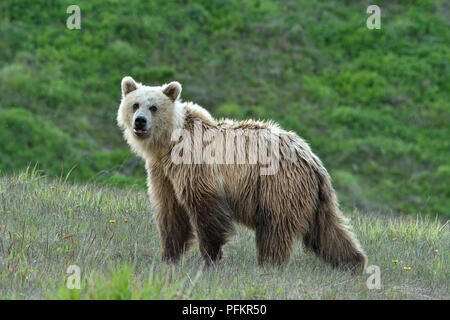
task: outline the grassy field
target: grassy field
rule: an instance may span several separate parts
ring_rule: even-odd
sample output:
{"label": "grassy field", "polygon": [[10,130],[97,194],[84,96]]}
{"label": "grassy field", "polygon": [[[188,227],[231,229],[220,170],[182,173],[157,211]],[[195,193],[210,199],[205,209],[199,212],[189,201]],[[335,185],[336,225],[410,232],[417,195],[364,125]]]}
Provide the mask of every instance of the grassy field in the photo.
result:
{"label": "grassy field", "polygon": [[[443,220],[399,215],[384,215],[371,212],[346,212],[369,258],[369,265],[378,265],[381,271],[381,289],[369,290],[366,286],[367,274],[356,276],[330,268],[311,254],[302,252],[300,242],[289,264],[280,268],[257,268],[253,233],[240,227],[224,251],[225,257],[218,265],[208,270],[201,268],[203,264],[198,250],[190,250],[179,265],[169,266],[161,262],[158,235],[146,194],[140,189],[115,189],[91,185],[74,185],[60,180],[49,180],[31,170],[21,174],[0,177],[0,298],[5,299],[260,299],[450,299],[450,276],[448,267],[450,235],[448,223]],[[65,287],[68,265],[78,265],[81,269],[81,290],[71,290]]]}

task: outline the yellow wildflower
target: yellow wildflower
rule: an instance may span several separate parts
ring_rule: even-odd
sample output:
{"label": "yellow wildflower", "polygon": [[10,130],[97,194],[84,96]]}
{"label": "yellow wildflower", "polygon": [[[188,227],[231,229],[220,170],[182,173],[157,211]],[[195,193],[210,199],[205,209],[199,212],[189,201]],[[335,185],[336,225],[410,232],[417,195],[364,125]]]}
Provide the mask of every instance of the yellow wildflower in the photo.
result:
{"label": "yellow wildflower", "polygon": [[399,260],[392,260],[392,262],[396,264],[397,262],[398,264]]}
{"label": "yellow wildflower", "polygon": [[407,266],[402,269],[406,270],[411,270],[411,267]]}
{"label": "yellow wildflower", "polygon": [[393,241],[396,241],[397,239],[397,237],[392,238]]}
{"label": "yellow wildflower", "polygon": [[116,220],[112,219],[108,221],[112,224],[116,222]]}
{"label": "yellow wildflower", "polygon": [[128,221],[128,219],[125,218],[124,221],[126,224]]}
{"label": "yellow wildflower", "polygon": [[50,189],[56,189],[56,187],[54,186],[50,186]]}

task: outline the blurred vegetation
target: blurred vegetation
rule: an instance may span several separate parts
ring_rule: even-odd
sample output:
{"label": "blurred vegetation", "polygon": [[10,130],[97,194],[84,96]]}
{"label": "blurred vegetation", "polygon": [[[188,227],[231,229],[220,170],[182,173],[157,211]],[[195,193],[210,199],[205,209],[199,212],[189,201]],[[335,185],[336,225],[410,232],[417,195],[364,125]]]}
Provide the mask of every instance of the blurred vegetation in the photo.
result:
{"label": "blurred vegetation", "polygon": [[142,83],[155,85],[175,79],[183,83],[183,98],[202,104],[217,117],[273,119],[307,139],[328,168],[344,205],[398,212],[450,216],[450,98],[448,3],[443,0],[381,1],[377,3],[382,9],[381,30],[368,30],[366,25],[368,1],[274,1],[260,0],[146,1],[90,0],[77,1],[82,13],[81,31],[66,29],[67,8],[74,1],[38,0],[31,1],[3,0],[0,4],[0,168],[3,173],[13,172],[35,163],[49,175],[69,177],[71,181],[92,181],[120,186],[146,186],[143,165],[129,151],[114,120],[120,100],[120,79],[129,74]]}

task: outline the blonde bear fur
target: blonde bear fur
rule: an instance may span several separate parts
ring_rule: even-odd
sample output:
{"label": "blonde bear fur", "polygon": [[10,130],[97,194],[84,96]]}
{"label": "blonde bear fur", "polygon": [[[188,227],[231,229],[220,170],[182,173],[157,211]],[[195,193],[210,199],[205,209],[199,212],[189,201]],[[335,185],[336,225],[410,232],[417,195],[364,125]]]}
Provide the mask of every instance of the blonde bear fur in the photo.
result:
{"label": "blonde bear fur", "polygon": [[[178,82],[152,87],[136,83],[130,76],[122,79],[122,99],[118,112],[117,120],[127,142],[133,151],[145,160],[148,177],[148,190],[158,226],[163,260],[176,263],[196,238],[207,266],[216,263],[222,256],[222,248],[233,233],[233,222],[239,223],[255,231],[256,235],[257,263],[261,265],[266,263],[278,265],[288,262],[295,240],[302,239],[304,246],[335,267],[361,272],[366,264],[366,257],[357,240],[349,229],[347,221],[339,209],[337,199],[327,171],[305,141],[294,133],[285,131],[272,122],[216,120],[203,108],[191,102],[182,102],[180,98],[181,86]],[[178,141],[171,141],[172,132],[178,128],[193,132],[196,121],[201,124],[202,130],[213,129],[225,132],[242,129],[259,129],[267,131],[267,140],[272,135],[279,137],[280,151],[277,160],[279,164],[278,172],[271,175],[260,175],[260,164],[196,164],[174,163],[171,159],[171,154]],[[137,116],[147,119],[144,129],[135,129]]]}

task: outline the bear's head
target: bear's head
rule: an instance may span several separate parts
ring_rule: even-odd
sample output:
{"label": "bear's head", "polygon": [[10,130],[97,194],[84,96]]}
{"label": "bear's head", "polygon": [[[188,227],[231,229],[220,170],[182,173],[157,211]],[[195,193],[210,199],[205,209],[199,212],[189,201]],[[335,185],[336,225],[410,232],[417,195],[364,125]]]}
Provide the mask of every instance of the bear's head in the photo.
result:
{"label": "bear's head", "polygon": [[118,112],[117,121],[119,126],[124,132],[125,139],[136,152],[141,153],[138,149],[156,147],[166,144],[170,139],[171,134],[174,129],[182,127],[184,119],[184,110],[181,104],[178,100],[182,89],[180,83],[175,81],[161,86],[147,86],[136,82],[128,76],[123,78],[121,83],[122,95],[122,100]]}

